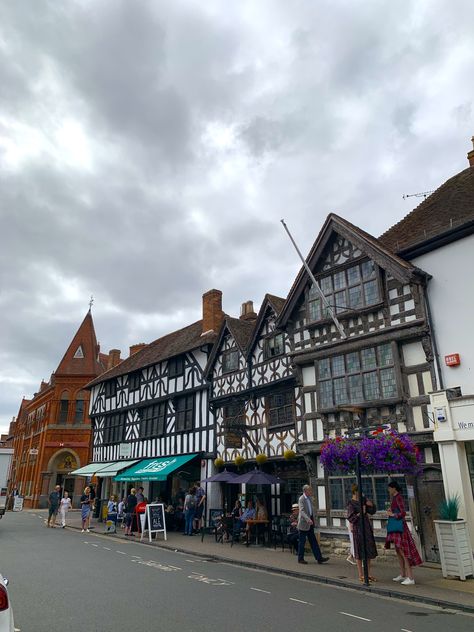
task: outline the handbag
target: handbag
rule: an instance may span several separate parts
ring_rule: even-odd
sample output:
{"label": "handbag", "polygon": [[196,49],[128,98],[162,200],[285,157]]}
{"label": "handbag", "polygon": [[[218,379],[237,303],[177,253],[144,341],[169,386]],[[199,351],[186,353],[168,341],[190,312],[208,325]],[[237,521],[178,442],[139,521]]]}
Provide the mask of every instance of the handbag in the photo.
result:
{"label": "handbag", "polygon": [[403,520],[402,518],[398,518],[394,516],[390,516],[388,519],[387,526],[387,534],[394,533],[403,533],[404,528],[403,527]]}

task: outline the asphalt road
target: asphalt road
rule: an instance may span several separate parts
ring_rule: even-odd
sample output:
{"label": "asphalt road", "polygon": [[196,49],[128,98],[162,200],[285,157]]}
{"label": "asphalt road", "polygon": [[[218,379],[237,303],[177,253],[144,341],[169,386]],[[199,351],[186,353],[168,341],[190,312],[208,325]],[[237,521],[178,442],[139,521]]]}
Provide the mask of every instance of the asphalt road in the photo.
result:
{"label": "asphalt road", "polygon": [[0,571],[10,579],[10,594],[14,610],[16,627],[23,632],[93,632],[152,631],[209,632],[278,631],[367,632],[444,632],[448,631],[471,632],[474,628],[474,617],[467,615],[369,595],[357,592],[221,563],[217,563],[132,542],[117,541],[104,535],[84,534],[74,530],[45,528],[43,513],[24,512],[20,514],[9,513],[0,522]]}

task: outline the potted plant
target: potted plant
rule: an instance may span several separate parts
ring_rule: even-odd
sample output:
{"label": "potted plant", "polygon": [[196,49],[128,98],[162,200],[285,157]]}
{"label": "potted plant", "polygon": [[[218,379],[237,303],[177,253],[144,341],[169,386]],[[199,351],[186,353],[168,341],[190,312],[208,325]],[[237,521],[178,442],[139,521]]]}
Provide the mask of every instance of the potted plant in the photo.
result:
{"label": "potted plant", "polygon": [[465,582],[467,576],[474,575],[474,566],[468,530],[466,520],[458,518],[460,503],[458,494],[449,496],[440,504],[439,511],[440,519],[434,521],[438,543],[442,569],[443,577],[454,576]]}

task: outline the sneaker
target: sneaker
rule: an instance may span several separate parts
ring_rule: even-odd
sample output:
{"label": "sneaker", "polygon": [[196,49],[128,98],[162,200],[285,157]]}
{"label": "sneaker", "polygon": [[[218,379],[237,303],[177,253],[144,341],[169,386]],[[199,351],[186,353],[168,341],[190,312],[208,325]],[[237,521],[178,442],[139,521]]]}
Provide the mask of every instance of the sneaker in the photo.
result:
{"label": "sneaker", "polygon": [[394,583],[395,582],[402,583],[406,578],[403,576],[402,575],[398,575],[398,576],[393,578]]}
{"label": "sneaker", "polygon": [[410,585],[415,585],[415,580],[407,577],[401,583],[401,585],[409,586]]}
{"label": "sneaker", "polygon": [[85,530],[83,529],[81,531],[83,534]]}
{"label": "sneaker", "polygon": [[346,560],[347,562],[352,565],[356,565],[356,562],[354,558],[350,555],[346,558]]}
{"label": "sneaker", "polygon": [[86,529],[86,533],[87,531],[89,534],[90,530],[91,529]]}

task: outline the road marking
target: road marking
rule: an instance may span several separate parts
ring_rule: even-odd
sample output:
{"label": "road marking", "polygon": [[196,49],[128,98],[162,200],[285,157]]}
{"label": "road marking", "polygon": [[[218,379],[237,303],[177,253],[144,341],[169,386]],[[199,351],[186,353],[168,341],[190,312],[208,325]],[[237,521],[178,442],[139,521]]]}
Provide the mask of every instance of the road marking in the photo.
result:
{"label": "road marking", "polygon": [[251,587],[250,589],[254,591],[260,592],[268,594],[271,594],[270,591],[265,590],[257,588]]}
{"label": "road marking", "polygon": [[410,630],[402,628],[401,631],[404,632],[413,632]]}
{"label": "road marking", "polygon": [[98,548],[100,546],[97,544],[91,543],[91,546]]}
{"label": "road marking", "polygon": [[196,562],[195,560],[191,560],[187,559],[184,561],[191,563],[196,563]]}
{"label": "road marking", "polygon": [[121,551],[118,551],[117,549],[116,553],[124,555],[126,555],[126,553]]}
{"label": "road marking", "polygon": [[199,573],[193,572],[188,578],[210,585],[215,586],[229,586],[235,583],[221,578],[213,579]]}
{"label": "road marking", "polygon": [[112,548],[106,547],[104,545],[103,549],[106,550],[110,551],[111,549]]}
{"label": "road marking", "polygon": [[313,605],[312,603],[304,601],[299,599],[293,598],[289,598],[291,601],[307,605]]}
{"label": "road marking", "polygon": [[371,620],[367,618],[361,617],[353,614],[340,611],[339,613],[343,615],[347,616],[361,620],[369,622],[371,622]]}

